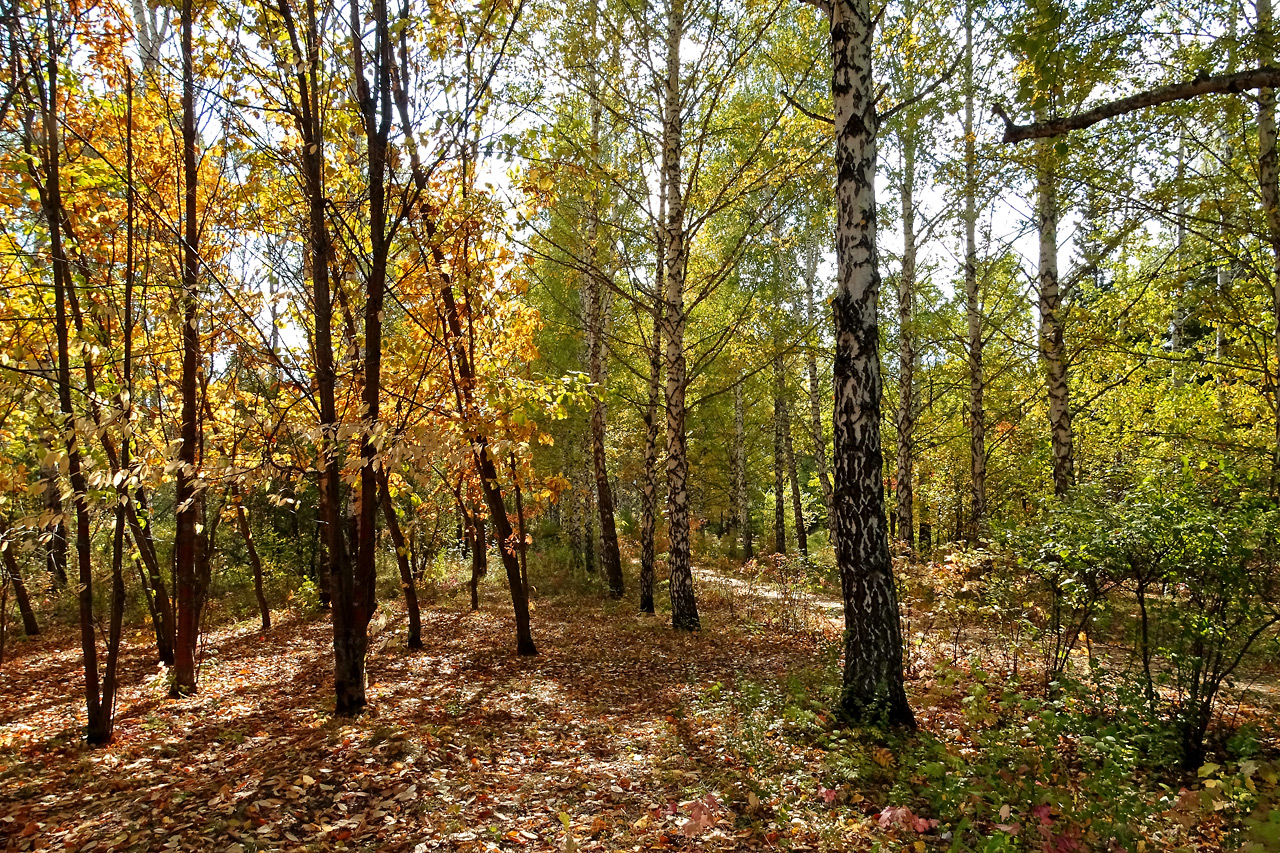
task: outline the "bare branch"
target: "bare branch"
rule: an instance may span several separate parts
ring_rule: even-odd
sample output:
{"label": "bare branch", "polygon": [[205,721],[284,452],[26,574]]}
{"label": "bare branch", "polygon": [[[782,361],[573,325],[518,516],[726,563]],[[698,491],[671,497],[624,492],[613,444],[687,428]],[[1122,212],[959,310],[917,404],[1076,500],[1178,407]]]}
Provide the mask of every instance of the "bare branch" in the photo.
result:
{"label": "bare branch", "polygon": [[993,105],[992,109],[1005,124],[1003,143],[1014,143],[1034,139],[1050,138],[1063,135],[1073,130],[1084,129],[1108,119],[1167,103],[1189,100],[1209,94],[1234,94],[1262,88],[1280,87],[1280,68],[1263,67],[1246,71],[1212,76],[1202,75],[1188,81],[1158,87],[1107,103],[1073,116],[1021,125],[1015,124],[999,105]]}
{"label": "bare branch", "polygon": [[785,90],[779,90],[786,101],[797,111],[814,120],[834,125],[834,118],[810,110],[798,102]]}

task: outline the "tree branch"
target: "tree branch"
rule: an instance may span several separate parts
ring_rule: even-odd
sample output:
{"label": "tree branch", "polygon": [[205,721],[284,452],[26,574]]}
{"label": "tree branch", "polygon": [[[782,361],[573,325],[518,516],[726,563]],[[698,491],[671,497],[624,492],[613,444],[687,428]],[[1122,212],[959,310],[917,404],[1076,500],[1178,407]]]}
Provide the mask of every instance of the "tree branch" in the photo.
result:
{"label": "tree branch", "polygon": [[1236,94],[1255,89],[1280,87],[1280,68],[1264,67],[1246,71],[1212,76],[1202,75],[1188,81],[1158,87],[1104,104],[1074,116],[1021,125],[1015,124],[998,104],[991,107],[1005,124],[1003,143],[1015,143],[1027,140],[1057,137],[1073,130],[1084,129],[1108,119],[1163,104],[1193,99],[1207,94]]}
{"label": "tree branch", "polygon": [[798,102],[785,90],[780,90],[780,92],[789,105],[798,111],[811,119],[833,125],[835,120],[831,117],[810,110]]}

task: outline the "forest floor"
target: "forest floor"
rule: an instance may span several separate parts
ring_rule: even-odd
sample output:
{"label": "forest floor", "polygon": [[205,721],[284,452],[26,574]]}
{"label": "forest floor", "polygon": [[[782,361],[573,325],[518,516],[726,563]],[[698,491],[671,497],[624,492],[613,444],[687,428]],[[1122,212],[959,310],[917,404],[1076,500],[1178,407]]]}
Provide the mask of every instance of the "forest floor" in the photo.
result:
{"label": "forest floor", "polygon": [[[889,849],[950,849],[950,839],[929,816],[911,812],[901,788],[831,784],[831,741],[786,736],[797,715],[816,730],[833,728],[820,708],[778,700],[813,693],[836,677],[840,628],[822,601],[809,601],[819,618],[804,620],[793,603],[701,578],[703,631],[684,635],[624,604],[562,594],[534,596],[535,658],[515,657],[509,600],[497,582],[486,587],[480,612],[470,613],[463,596],[445,597],[423,608],[424,651],[406,650],[402,614],[393,607],[370,647],[368,712],[353,721],[332,714],[331,629],[325,614],[282,613],[265,637],[249,621],[207,633],[198,696],[172,701],[143,631],[127,636],[115,741],[97,751],[83,747],[80,659],[75,631],[64,625],[26,642],[13,642],[0,672],[0,847],[9,850],[179,850],[240,852],[274,850],[577,850]],[[929,679],[911,685],[924,728],[944,733],[960,719],[963,693]],[[893,767],[891,750],[868,750],[871,769]]]}

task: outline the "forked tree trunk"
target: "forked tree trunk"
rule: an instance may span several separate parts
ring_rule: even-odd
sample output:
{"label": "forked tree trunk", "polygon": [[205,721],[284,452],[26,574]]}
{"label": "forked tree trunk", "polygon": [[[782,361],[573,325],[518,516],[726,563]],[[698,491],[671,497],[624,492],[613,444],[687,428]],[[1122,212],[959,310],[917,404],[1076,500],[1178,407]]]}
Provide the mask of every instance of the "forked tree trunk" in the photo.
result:
{"label": "forked tree trunk", "polygon": [[874,23],[869,0],[835,0],[831,3],[832,87],[835,116],[837,223],[837,286],[833,302],[836,344],[834,375],[834,496],[837,564],[841,574],[845,625],[845,658],[841,703],[843,712],[856,721],[914,726],[914,717],[905,695],[900,618],[887,540],[880,434],[881,379],[879,361],[878,299],[879,283],[875,238],[876,94],[871,65]]}
{"label": "forked tree trunk", "polygon": [[682,175],[682,122],[680,68],[680,53],[684,32],[684,0],[668,0],[662,166],[667,193],[664,339],[666,343],[666,389],[668,517],[670,591],[673,627],[682,630],[696,630],[700,628],[691,567],[686,419],[685,400],[687,376],[684,337],[687,318],[684,295],[687,250]]}
{"label": "forked tree trunk", "polygon": [[409,555],[409,547],[400,524],[389,489],[388,479],[385,472],[380,477],[380,491],[384,518],[395,549],[402,590],[405,599],[408,622],[407,646],[412,649],[424,648],[421,636],[421,617],[415,582]]}

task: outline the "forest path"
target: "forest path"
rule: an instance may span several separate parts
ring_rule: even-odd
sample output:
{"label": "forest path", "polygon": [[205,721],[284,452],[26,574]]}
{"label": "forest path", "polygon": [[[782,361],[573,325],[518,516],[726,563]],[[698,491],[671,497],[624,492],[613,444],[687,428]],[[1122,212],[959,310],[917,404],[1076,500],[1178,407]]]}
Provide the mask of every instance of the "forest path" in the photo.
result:
{"label": "forest path", "polygon": [[[332,717],[331,629],[325,616],[284,615],[266,638],[246,622],[207,634],[200,695],[171,701],[142,631],[128,635],[115,743],[90,751],[78,739],[83,715],[76,636],[66,626],[13,646],[0,677],[0,848],[14,849],[255,851],[259,850],[563,850],[567,830],[580,850],[675,846],[681,849],[753,849],[767,846],[768,827],[736,828],[732,813],[748,807],[742,766],[717,737],[718,724],[699,720],[704,694],[731,695],[742,680],[772,685],[821,660],[817,638],[793,632],[739,633],[735,615],[710,601],[704,609],[704,631],[676,634],[659,619],[634,614],[633,603],[570,602],[564,597],[535,599],[534,636],[540,656],[516,658],[509,599],[492,583],[475,615],[460,597],[424,609],[425,652],[405,650],[399,619],[372,645],[368,713],[354,721]],[[693,801],[710,794],[712,806],[685,837]]]}

